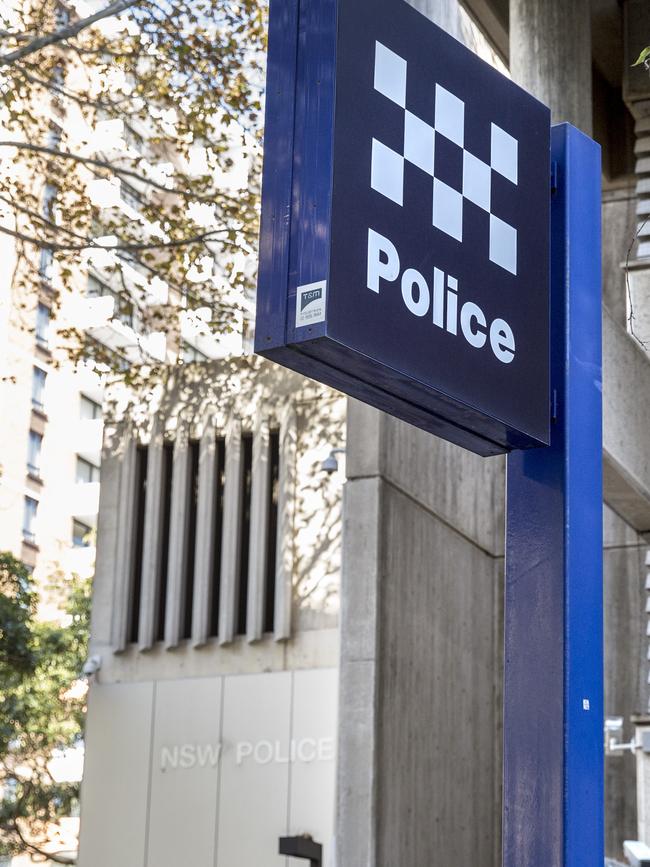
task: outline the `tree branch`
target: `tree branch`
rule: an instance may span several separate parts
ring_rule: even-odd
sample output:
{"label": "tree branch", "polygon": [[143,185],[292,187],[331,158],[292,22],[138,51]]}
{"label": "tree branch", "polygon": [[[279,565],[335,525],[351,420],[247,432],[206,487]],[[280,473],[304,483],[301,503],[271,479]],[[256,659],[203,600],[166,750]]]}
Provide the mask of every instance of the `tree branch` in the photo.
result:
{"label": "tree branch", "polygon": [[40,145],[17,141],[0,141],[0,147],[14,147],[20,150],[27,150],[39,153],[49,154],[55,157],[59,157],[83,164],[90,165],[105,169],[116,175],[121,175],[132,177],[169,195],[176,195],[190,199],[199,203],[206,202],[214,202],[214,196],[204,195],[205,196],[195,195],[188,191],[166,186],[137,171],[123,167],[108,161],[92,157],[88,157]]}
{"label": "tree branch", "polygon": [[14,832],[19,839],[22,845],[32,854],[38,855],[56,863],[61,864],[71,865],[75,864],[76,859],[56,853],[49,853],[45,851],[36,844],[26,839],[20,829],[17,819],[13,818],[11,822]]}
{"label": "tree branch", "polygon": [[79,20],[65,27],[36,38],[19,48],[0,56],[0,66],[10,65],[21,59],[46,47],[74,37],[80,32],[100,20],[118,14],[136,4],[137,0],[115,0],[108,6],[94,14]]}
{"label": "tree branch", "polygon": [[227,230],[213,230],[186,238],[169,241],[142,243],[106,245],[98,244],[90,240],[85,244],[79,245],[63,244],[40,239],[9,228],[0,224],[0,232],[9,235],[41,249],[49,249],[55,252],[79,252],[87,250],[100,250],[105,252],[118,251],[138,251],[176,248],[206,241],[219,235],[227,234]]}

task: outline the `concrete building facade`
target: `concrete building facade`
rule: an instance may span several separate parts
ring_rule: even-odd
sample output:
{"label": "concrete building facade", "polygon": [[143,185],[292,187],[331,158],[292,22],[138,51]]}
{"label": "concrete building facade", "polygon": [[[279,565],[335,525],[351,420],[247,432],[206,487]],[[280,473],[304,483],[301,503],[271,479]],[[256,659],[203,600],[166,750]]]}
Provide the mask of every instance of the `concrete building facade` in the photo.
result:
{"label": "concrete building facade", "polygon": [[342,396],[265,363],[243,358],[190,366],[170,374],[139,427],[128,401],[115,410],[117,423],[107,424],[90,654],[101,664],[90,689],[82,799],[81,866],[141,865],[285,863],[277,856],[279,836],[309,834],[331,850],[334,836],[342,472],[325,473],[320,465],[342,442],[346,406]]}

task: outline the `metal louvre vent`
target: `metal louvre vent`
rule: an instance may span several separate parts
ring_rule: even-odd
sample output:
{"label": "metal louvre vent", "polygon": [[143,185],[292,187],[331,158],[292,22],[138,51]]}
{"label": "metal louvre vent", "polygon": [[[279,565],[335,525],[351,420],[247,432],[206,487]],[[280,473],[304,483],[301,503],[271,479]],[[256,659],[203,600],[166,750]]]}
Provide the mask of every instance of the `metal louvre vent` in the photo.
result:
{"label": "metal louvre vent", "polygon": [[189,641],[195,648],[213,640],[224,646],[243,635],[250,643],[270,634],[277,640],[289,638],[293,560],[290,527],[292,508],[293,452],[295,416],[288,411],[279,425],[268,418],[258,422],[254,430],[236,417],[220,428],[210,423],[198,438],[191,438],[189,426],[181,424],[171,441],[157,421],[147,446],[130,441],[120,462],[120,508],[116,547],[116,570],[112,638],[113,649],[118,653],[133,644],[144,652],[160,642],[170,649]]}

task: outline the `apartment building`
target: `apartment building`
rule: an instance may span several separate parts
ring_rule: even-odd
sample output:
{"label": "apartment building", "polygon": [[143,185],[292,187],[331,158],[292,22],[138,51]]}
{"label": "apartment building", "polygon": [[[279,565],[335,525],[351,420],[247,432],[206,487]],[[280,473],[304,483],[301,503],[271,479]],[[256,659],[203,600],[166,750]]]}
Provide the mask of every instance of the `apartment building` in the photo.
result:
{"label": "apartment building", "polygon": [[[110,237],[105,248],[79,253],[69,276],[64,279],[58,256],[49,248],[22,244],[9,233],[0,236],[0,359],[2,366],[0,401],[6,421],[0,433],[0,548],[14,552],[33,572],[38,583],[44,587],[56,572],[92,575],[99,496],[103,400],[109,370],[140,363],[171,364],[214,358],[242,350],[243,318],[232,335],[216,337],[209,328],[210,312],[187,284],[184,288],[170,286],[157,277],[155,268],[129,251],[112,251]],[[64,94],[66,88],[74,95],[79,71],[68,53],[63,52],[54,91],[34,108],[41,116],[45,139],[37,144],[112,161],[145,159],[154,168],[164,157],[149,144],[150,129],[139,119],[115,119]],[[96,218],[92,231],[95,243],[102,244],[101,226],[123,221],[138,225],[143,239],[150,237],[151,227],[141,214],[149,190],[137,180],[94,175],[90,165],[83,175]],[[43,216],[59,222],[57,185],[44,177],[31,177],[19,149],[4,148],[0,168],[4,175],[20,177],[34,195]],[[236,168],[223,182],[236,188],[247,184],[249,162],[234,155]],[[3,205],[0,219],[10,232],[17,227],[10,207]],[[56,23],[65,24],[74,9],[61,2]],[[43,616],[56,614],[43,595]],[[3,3],[3,13],[11,20],[13,3]],[[88,349],[86,356],[78,350],[81,343]],[[161,310],[175,312],[155,318]],[[164,162],[175,158],[165,151]]]}

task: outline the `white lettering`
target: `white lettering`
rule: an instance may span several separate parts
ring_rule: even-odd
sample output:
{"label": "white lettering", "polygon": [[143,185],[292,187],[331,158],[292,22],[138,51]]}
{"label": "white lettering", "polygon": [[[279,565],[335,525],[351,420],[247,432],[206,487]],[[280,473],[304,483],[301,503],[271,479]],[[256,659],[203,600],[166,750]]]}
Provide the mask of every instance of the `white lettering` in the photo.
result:
{"label": "white lettering", "polygon": [[331,761],[334,759],[335,755],[334,739],[330,737],[321,738],[318,743],[318,759],[321,761]]}
{"label": "white lettering", "polygon": [[447,295],[447,323],[446,328],[449,333],[457,336],[458,306],[458,298],[456,294],[458,290],[458,281],[452,277],[448,277],[447,284],[449,288]]}
{"label": "white lettering", "polygon": [[[463,335],[469,344],[479,349],[483,347],[487,341],[486,322],[485,316],[479,306],[471,302],[466,302],[461,309],[460,322]],[[476,330],[473,330],[472,325],[473,320],[477,322]]]}
{"label": "white lettering", "polygon": [[298,760],[308,763],[314,761],[317,756],[317,746],[316,741],[310,738],[306,738],[298,741],[297,752],[297,756]]}
{"label": "white lettering", "polygon": [[180,749],[180,759],[179,763],[181,768],[189,769],[195,766],[196,762],[196,751],[194,746],[189,744],[183,744]]}
{"label": "white lettering", "polygon": [[240,766],[245,758],[251,756],[253,752],[253,744],[247,741],[242,741],[237,743],[236,750],[236,764]]}
{"label": "white lettering", "polygon": [[196,748],[198,763],[200,767],[204,767],[208,766],[215,767],[219,762],[221,751],[221,744],[214,746],[210,744],[202,746],[198,744]]}
{"label": "white lettering", "polygon": [[[458,280],[435,266],[433,274],[433,300],[427,279],[417,270],[409,268],[404,271],[401,281],[401,290],[404,303],[409,312],[420,318],[431,312],[433,324],[454,336],[458,335],[459,318],[462,337],[475,349],[483,349],[488,341],[496,360],[509,365],[515,358],[516,344],[512,327],[503,319],[495,318],[489,327],[485,312],[474,302],[465,302],[460,309],[459,317]],[[379,294],[381,278],[392,283],[398,279],[401,266],[398,252],[390,240],[369,228],[368,241],[368,289]]]}
{"label": "white lettering", "polygon": [[445,292],[444,283],[444,272],[437,268],[434,268],[434,281],[433,304],[433,321],[436,326],[444,328],[444,296]]}
{"label": "white lettering", "polygon": [[[368,245],[367,287],[378,294],[380,277],[392,283],[398,278],[400,269],[400,262],[397,250],[391,241],[369,228]],[[386,257],[383,262],[381,256]]]}
{"label": "white lettering", "polygon": [[[425,279],[417,270],[409,269],[404,272],[401,283],[403,299],[408,309],[416,316],[421,317],[426,315],[429,309],[430,303],[430,293]],[[417,302],[414,296],[413,287],[418,286],[418,297]]]}
{"label": "white lettering", "polygon": [[176,768],[178,767],[178,746],[171,747],[173,748],[162,747],[161,752],[161,768],[163,771],[167,769],[167,767]]}
{"label": "white lettering", "polygon": [[264,765],[269,763],[273,760],[274,754],[274,745],[269,741],[259,741],[255,746],[253,755],[255,761],[259,764]]}
{"label": "white lettering", "polygon": [[505,364],[509,364],[513,361],[515,354],[515,341],[513,333],[508,323],[501,319],[495,319],[492,324],[490,330],[490,342],[493,352],[497,359]]}

